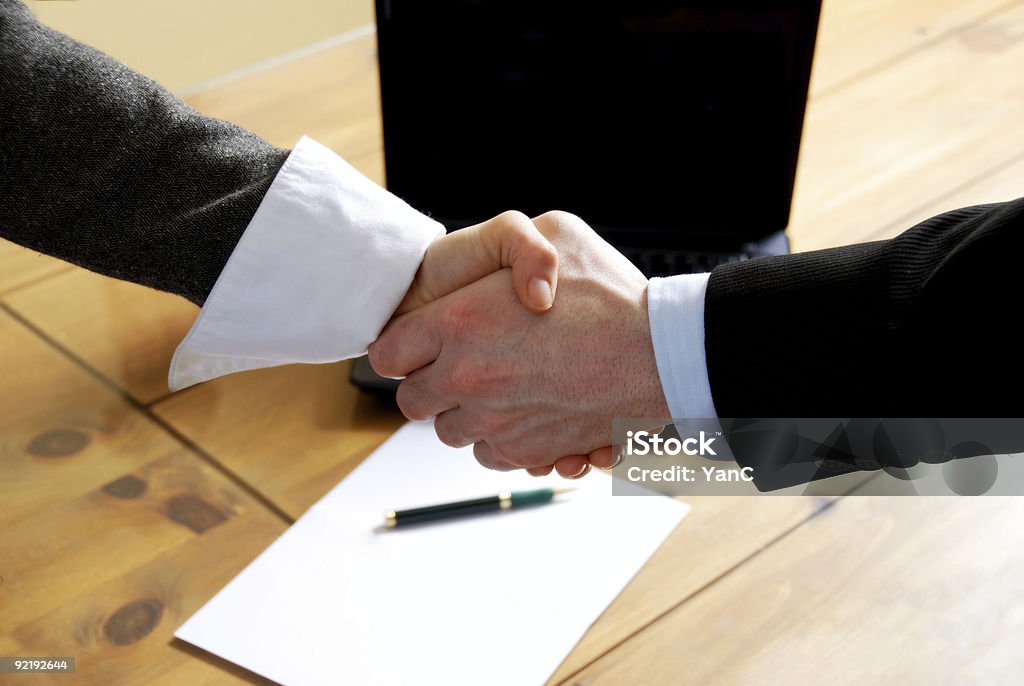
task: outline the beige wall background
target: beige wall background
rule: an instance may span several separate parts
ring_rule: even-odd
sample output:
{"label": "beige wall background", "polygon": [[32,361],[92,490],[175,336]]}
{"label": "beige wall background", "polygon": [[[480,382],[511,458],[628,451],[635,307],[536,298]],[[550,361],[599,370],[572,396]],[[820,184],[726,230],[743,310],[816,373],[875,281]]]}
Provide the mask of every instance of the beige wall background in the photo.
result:
{"label": "beige wall background", "polygon": [[295,52],[312,48],[368,26],[374,21],[374,0],[30,0],[26,3],[43,23],[107,53],[180,94],[194,93],[205,83]]}

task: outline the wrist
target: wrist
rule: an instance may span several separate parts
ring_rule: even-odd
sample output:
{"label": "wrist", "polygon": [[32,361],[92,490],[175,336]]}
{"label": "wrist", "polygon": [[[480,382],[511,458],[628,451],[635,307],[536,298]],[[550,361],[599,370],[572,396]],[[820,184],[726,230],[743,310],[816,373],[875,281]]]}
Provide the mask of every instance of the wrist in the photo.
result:
{"label": "wrist", "polygon": [[662,418],[669,418],[671,414],[659,376],[654,344],[649,323],[649,291],[650,281],[644,278],[634,317],[631,322],[632,330],[638,333],[637,345],[634,347],[635,363],[630,370],[633,389],[631,406],[624,408],[627,417]]}
{"label": "wrist", "polygon": [[645,280],[643,295],[643,319],[639,326],[646,334],[646,350],[648,377],[647,376],[649,386],[647,394],[651,403],[652,417],[657,418],[671,418],[671,413],[659,374],[654,346],[649,323],[650,318],[649,303],[650,280]]}

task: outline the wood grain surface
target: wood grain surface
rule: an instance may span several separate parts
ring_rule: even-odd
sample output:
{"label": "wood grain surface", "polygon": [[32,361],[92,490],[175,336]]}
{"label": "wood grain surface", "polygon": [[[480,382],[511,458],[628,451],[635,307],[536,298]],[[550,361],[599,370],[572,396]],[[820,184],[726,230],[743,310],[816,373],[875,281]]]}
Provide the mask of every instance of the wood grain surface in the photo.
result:
{"label": "wood grain surface", "polygon": [[172,631],[284,530],[286,523],[202,458],[190,452],[119,393],[70,360],[5,311],[0,311],[0,363],[4,372],[0,409],[0,648],[0,655],[77,657],[77,672],[73,675],[0,675],[0,683],[39,683],[142,684],[185,663],[221,684],[252,678],[242,670],[196,658],[170,640]]}
{"label": "wood grain surface", "polygon": [[[77,675],[21,677],[11,683],[152,684],[266,683],[260,678],[170,637],[177,627],[403,422],[393,406],[355,391],[347,382],[349,364],[294,366],[244,373],[167,395],[167,362],[197,311],[181,298],[116,282],[0,241],[0,654],[76,655]],[[550,681],[565,684],[1017,683],[1024,669],[1018,646],[1022,628],[1022,505],[1014,499],[847,498],[690,498],[693,511],[587,634]],[[929,216],[954,207],[1021,196],[1024,176],[1024,0],[914,0],[907,2],[825,0],[789,234],[797,251],[889,237]],[[190,100],[198,110],[248,127],[277,146],[290,147],[304,134],[325,143],[377,182],[384,180],[374,35],[370,35],[217,87]]]}
{"label": "wood grain surface", "polygon": [[891,497],[848,496],[674,610],[573,677],[573,685],[626,684],[890,684],[1017,684],[1024,667],[1019,641],[1024,629],[1024,614],[1018,610],[1022,589],[1018,570],[1024,562],[1024,500],[1019,498]]}

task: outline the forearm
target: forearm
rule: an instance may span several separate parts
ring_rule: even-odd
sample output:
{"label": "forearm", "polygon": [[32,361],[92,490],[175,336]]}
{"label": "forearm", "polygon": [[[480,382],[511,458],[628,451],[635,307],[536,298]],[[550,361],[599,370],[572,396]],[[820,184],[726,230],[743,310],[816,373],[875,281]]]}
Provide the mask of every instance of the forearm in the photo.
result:
{"label": "forearm", "polygon": [[1017,318],[1013,313],[1020,289],[1014,274],[1024,245],[1024,201],[967,208],[929,219],[891,240],[723,266],[711,273],[705,303],[705,348],[711,389],[719,416],[980,416],[1013,413],[1002,392],[1022,380],[1015,345],[1001,329]]}
{"label": "forearm", "polygon": [[237,126],[198,114],[157,84],[104,55],[38,23],[21,2],[0,0],[0,197],[0,236],[110,276],[170,291],[202,304],[289,152],[275,148]]}

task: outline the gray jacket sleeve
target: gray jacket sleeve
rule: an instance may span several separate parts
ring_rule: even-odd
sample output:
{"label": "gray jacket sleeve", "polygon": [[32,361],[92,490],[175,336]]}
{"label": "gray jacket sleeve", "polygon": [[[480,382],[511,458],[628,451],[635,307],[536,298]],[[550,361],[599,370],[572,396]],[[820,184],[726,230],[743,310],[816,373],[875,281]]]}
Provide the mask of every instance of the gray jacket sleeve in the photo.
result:
{"label": "gray jacket sleeve", "polygon": [[157,84],[107,56],[39,23],[20,1],[0,0],[0,237],[101,273],[181,295],[201,306],[288,154],[233,124],[200,115]]}

